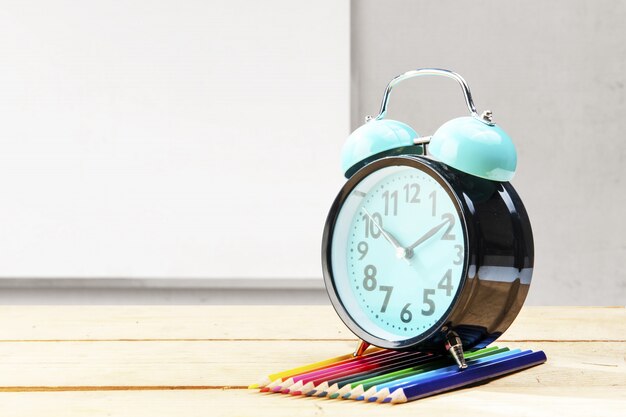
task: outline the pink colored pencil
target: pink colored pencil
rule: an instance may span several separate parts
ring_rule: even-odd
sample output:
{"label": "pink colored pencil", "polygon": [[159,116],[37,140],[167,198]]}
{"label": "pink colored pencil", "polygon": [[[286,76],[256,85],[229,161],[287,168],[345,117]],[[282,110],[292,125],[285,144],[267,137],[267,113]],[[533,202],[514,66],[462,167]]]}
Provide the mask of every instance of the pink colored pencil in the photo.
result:
{"label": "pink colored pencil", "polygon": [[276,379],[266,386],[261,389],[260,392],[277,392],[281,389],[273,390],[278,386],[292,385],[294,382],[293,378],[299,377],[308,374],[308,373],[320,371],[338,366],[369,358],[377,357],[381,355],[388,354],[390,350],[380,349],[382,350],[377,350],[358,357],[352,357],[333,363],[318,367],[314,369],[303,372],[299,372],[283,376],[280,380]]}
{"label": "pink colored pencil", "polygon": [[300,395],[316,388],[327,381],[361,372],[378,369],[388,364],[397,362],[400,359],[404,360],[411,359],[425,355],[425,352],[412,352],[408,353],[404,353],[401,355],[394,355],[358,365],[347,369],[342,369],[335,372],[320,376],[317,378],[304,384],[301,388],[294,390],[290,389],[288,393],[295,395]]}
{"label": "pink colored pencil", "polygon": [[395,358],[402,354],[401,352],[393,351],[388,351],[383,354],[372,357],[364,357],[348,363],[322,370],[311,372],[307,374],[294,377],[292,385],[283,384],[282,389],[273,391],[286,394],[292,391],[300,389],[303,385],[320,378],[327,378],[337,373],[347,371],[351,371],[361,366],[367,365],[391,358]]}

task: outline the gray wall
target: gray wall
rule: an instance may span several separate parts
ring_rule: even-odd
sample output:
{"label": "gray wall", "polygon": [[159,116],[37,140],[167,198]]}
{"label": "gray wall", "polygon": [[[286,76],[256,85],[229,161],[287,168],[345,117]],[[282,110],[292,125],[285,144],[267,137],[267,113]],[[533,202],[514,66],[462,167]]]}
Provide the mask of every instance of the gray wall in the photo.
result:
{"label": "gray wall", "polygon": [[[376,113],[386,83],[397,74],[413,68],[426,67],[449,68],[461,74],[470,84],[478,110],[492,109],[497,123],[509,133],[518,147],[518,172],[512,182],[522,197],[530,214],[535,236],[536,264],[528,304],[623,305],[626,300],[626,240],[624,163],[626,159],[626,141],[623,136],[626,126],[626,2],[566,0],[548,2],[478,1],[470,2],[396,0],[384,1],[352,1],[352,127],[359,126],[364,115]],[[430,135],[444,121],[467,113],[458,85],[450,79],[413,79],[394,89],[388,117],[408,122],[422,135]]]}
{"label": "gray wall", "polygon": [[[519,150],[519,171],[513,182],[526,203],[534,228],[536,248],[535,274],[528,303],[550,305],[623,305],[626,301],[626,272],[620,262],[626,258],[626,223],[622,217],[626,196],[621,167],[626,158],[626,142],[619,134],[626,129],[626,28],[626,2],[606,1],[501,2],[493,0],[468,2],[397,0],[390,1],[354,0],[351,6],[352,128],[357,127],[364,115],[376,113],[385,84],[394,76],[409,69],[433,66],[453,69],[463,75],[471,86],[478,109],[493,109],[496,120],[513,138]],[[339,165],[339,149],[344,138],[316,119],[325,132],[315,144],[317,156],[306,159],[313,191],[304,203],[315,208],[319,221],[303,222],[298,232],[307,243],[300,253],[310,257],[292,262],[300,276],[281,276],[273,269],[255,267],[261,280],[238,273],[243,279],[212,279],[200,271],[196,280],[176,269],[163,274],[138,274],[138,279],[123,273],[95,279],[87,274],[68,281],[59,271],[47,280],[33,274],[31,279],[6,273],[0,279],[0,303],[327,303],[319,268],[320,222],[342,181]],[[411,123],[421,135],[429,135],[446,120],[466,113],[458,86],[449,79],[410,80],[394,91],[388,116]],[[41,90],[53,95],[57,79],[51,78],[51,89],[23,88],[5,76],[4,115],[31,115],[15,103],[40,103]],[[23,33],[23,37],[2,37],[0,46],[37,36],[30,27],[38,28],[17,3],[13,7],[20,19],[5,19],[4,31]],[[4,187],[15,187],[21,177],[10,166],[21,162],[6,151],[7,143],[27,147],[30,143],[4,135]],[[305,90],[298,89],[302,99],[289,110],[305,117],[308,124],[312,115],[329,109],[320,104],[309,114],[303,103],[311,101]],[[5,221],[17,231],[5,230],[6,248],[20,249],[10,238],[25,235],[13,216],[6,215]],[[31,66],[34,72],[22,71],[14,64],[0,69],[0,73],[33,77],[43,83],[47,78],[36,77],[40,66]],[[16,58],[37,60],[46,55],[15,47]],[[192,54],[185,55],[169,43],[175,57],[205,57],[203,48],[191,48]],[[262,164],[266,174],[282,178],[282,164]],[[205,112],[186,123],[171,124],[172,129],[206,123]],[[181,100],[160,110],[187,116]],[[330,68],[320,72],[305,65],[304,77],[342,72]],[[137,31],[124,33],[137,41],[148,37],[145,24]],[[210,258],[191,253],[184,264],[191,267]],[[289,239],[282,239],[288,250],[276,252],[289,257],[300,245],[293,245]],[[171,25],[189,26],[183,14],[167,20]],[[52,21],[34,5],[31,11],[48,25]],[[278,58],[290,55],[284,45],[272,49]],[[347,36],[332,38],[333,52],[347,40]],[[210,104],[215,100],[202,89],[196,97]],[[347,93],[348,76],[332,88]],[[22,201],[5,191],[5,206]],[[130,82],[127,97],[143,99]],[[115,52],[119,45],[105,36],[104,41]],[[25,257],[26,264],[41,267],[36,258]],[[65,28],[90,31],[92,27],[71,25]],[[161,57],[161,48],[155,48],[149,59]],[[167,83],[159,83],[175,92],[183,91]],[[192,18],[199,28],[205,28],[201,18]],[[172,70],[172,74],[186,79],[184,71]],[[60,1],[71,16],[75,8]],[[335,96],[320,94],[322,104]],[[280,192],[276,182],[267,196]],[[347,117],[337,110],[333,120]],[[202,129],[189,133],[204,138]],[[4,117],[17,128],[15,117]],[[314,38],[321,50],[326,50],[319,38]],[[253,44],[244,39],[241,44],[244,49]],[[314,12],[308,16],[318,28]],[[208,36],[219,45],[225,40]],[[238,246],[232,246],[233,254],[240,255]],[[205,74],[194,65],[195,74]],[[135,29],[131,18],[125,23]],[[235,65],[232,57],[224,64]],[[148,115],[158,119],[159,111]],[[242,33],[232,30],[237,39]],[[94,75],[86,69],[85,77]]]}

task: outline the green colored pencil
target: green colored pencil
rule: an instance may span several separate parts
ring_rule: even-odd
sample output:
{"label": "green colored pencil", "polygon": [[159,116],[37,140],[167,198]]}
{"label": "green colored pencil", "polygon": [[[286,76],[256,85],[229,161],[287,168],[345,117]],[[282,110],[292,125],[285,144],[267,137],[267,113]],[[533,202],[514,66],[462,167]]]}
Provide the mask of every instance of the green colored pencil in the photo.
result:
{"label": "green colored pencil", "polygon": [[[448,362],[449,358],[443,358],[422,365],[407,368],[387,374],[370,378],[368,378],[349,384],[352,388],[348,390],[339,390],[339,395],[334,398],[354,399],[367,393],[370,394],[376,393],[375,386],[384,383],[400,378],[416,375],[420,373],[431,371]],[[475,359],[483,357],[508,351],[510,348],[500,348],[493,346],[494,347],[485,348],[474,351],[470,351],[465,354],[466,359]],[[373,391],[372,393],[368,393],[368,391]]]}

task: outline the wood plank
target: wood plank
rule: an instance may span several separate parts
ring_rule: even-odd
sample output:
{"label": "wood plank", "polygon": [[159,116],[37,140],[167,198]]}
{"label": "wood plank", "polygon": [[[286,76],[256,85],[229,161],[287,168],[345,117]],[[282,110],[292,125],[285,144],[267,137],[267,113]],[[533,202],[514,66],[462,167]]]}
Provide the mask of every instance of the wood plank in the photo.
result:
{"label": "wood plank", "polygon": [[[342,341],[293,342],[273,341],[202,341],[196,342],[174,341],[156,342],[0,342],[0,390],[31,389],[44,389],[48,387],[71,387],[83,389],[102,387],[156,388],[215,387],[244,387],[261,379],[268,374],[347,353],[354,347],[351,343]],[[497,381],[496,386],[522,387],[545,386],[626,386],[626,342],[511,342],[511,348],[543,349],[548,356],[548,363]]]}
{"label": "wood plank", "polygon": [[548,363],[488,383],[399,406],[382,406],[342,401],[329,401],[260,394],[243,388],[266,374],[349,352],[354,348],[354,339],[328,306],[300,308],[263,306],[157,307],[11,307],[0,307],[0,323],[4,328],[0,345],[0,415],[131,416],[185,415],[190,416],[240,416],[387,415],[391,412],[400,416],[434,413],[439,416],[467,414],[523,416],[584,415],[623,416],[626,409],[626,326],[625,308],[525,308],[516,322],[496,345],[544,350],[548,356]]}
{"label": "wood plank", "polygon": [[598,387],[570,386],[566,389],[541,386],[531,387],[520,387],[515,389],[496,387],[490,383],[396,406],[348,401],[311,399],[259,394],[254,392],[242,390],[147,391],[44,392],[0,393],[0,415],[16,417],[27,416],[61,416],[68,417],[87,416],[91,417],[108,416],[151,417],[179,415],[189,417],[202,417],[253,416],[263,417],[358,416],[367,417],[388,415],[413,417],[419,415],[440,417],[470,415],[485,417],[505,415],[509,417],[532,416],[536,417],[561,415],[587,417],[594,415],[606,417],[623,417],[626,406],[626,389],[619,387],[606,388]]}
{"label": "wood plank", "polygon": [[579,340],[590,341],[595,340],[626,341],[626,307],[537,307],[523,307],[519,315],[511,326],[502,336],[499,340],[511,341],[524,340],[550,341],[554,340],[573,341]]}
{"label": "wood plank", "polygon": [[[0,341],[43,340],[264,340],[354,340],[354,336],[339,319],[331,306],[92,306],[0,306]],[[626,309],[622,307],[611,308],[577,307],[524,307],[518,318],[500,340],[506,341],[523,340],[599,340],[626,341]]]}

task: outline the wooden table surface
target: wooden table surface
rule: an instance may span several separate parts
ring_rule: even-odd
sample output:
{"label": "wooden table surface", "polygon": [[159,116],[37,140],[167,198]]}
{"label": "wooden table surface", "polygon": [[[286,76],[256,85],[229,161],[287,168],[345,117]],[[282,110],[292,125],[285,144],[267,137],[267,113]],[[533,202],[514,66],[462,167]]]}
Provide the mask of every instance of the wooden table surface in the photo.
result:
{"label": "wooden table surface", "polygon": [[497,341],[496,345],[544,350],[549,358],[546,364],[480,385],[401,405],[380,405],[350,401],[299,398],[273,394],[261,394],[245,387],[271,373],[351,352],[356,345],[355,338],[338,319],[330,306],[2,306],[0,315],[0,416],[155,416],[166,415],[189,416],[367,416],[371,415],[426,416],[502,415],[511,416],[626,416],[626,312],[625,308],[543,307],[526,307],[509,330]]}

